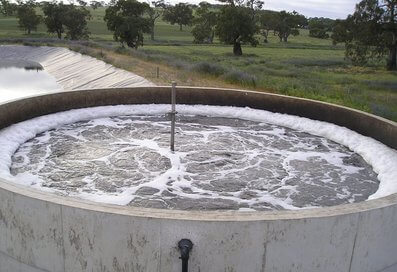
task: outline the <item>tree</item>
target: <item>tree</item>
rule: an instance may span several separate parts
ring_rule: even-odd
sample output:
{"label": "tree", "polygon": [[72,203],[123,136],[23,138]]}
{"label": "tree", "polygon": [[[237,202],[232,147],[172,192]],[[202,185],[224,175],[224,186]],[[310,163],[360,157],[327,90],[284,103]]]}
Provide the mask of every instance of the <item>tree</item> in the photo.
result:
{"label": "tree", "polygon": [[95,10],[96,9],[100,7],[103,7],[104,6],[104,2],[102,1],[91,1],[90,4],[91,8]]}
{"label": "tree", "polygon": [[329,18],[321,17],[313,17],[306,20],[308,21],[308,25],[310,28],[310,24],[319,25],[320,25],[328,32],[332,31],[333,27],[335,23],[335,20]]}
{"label": "tree", "polygon": [[153,9],[151,6],[148,10],[148,12],[147,12],[149,17],[151,30],[150,29],[151,40],[154,40],[154,34],[155,23],[158,18],[162,15],[164,7],[165,7],[164,0],[159,0],[157,1],[152,1],[151,4],[153,5]]}
{"label": "tree", "polygon": [[47,31],[50,33],[56,33],[59,39],[61,39],[63,33],[66,33],[65,38],[73,40],[84,39],[88,38],[89,33],[88,29],[87,22],[91,17],[89,10],[86,7],[86,2],[78,0],[79,6],[73,4],[65,5],[61,2],[60,3],[54,2],[45,2],[42,8],[44,15],[44,22],[47,27]]}
{"label": "tree", "polygon": [[194,39],[194,43],[212,43],[215,33],[215,28],[216,24],[217,16],[215,12],[210,10],[210,4],[206,2],[201,2],[196,10],[196,16],[193,20],[194,28],[193,26],[192,32]]}
{"label": "tree", "polygon": [[79,1],[80,6],[70,5],[65,9],[63,16],[63,24],[66,30],[66,38],[72,40],[87,39],[89,35],[88,27],[87,22],[91,17],[89,10]]}
{"label": "tree", "polygon": [[310,21],[309,22],[308,26],[309,30],[309,36],[311,37],[323,39],[327,39],[329,38],[329,34],[327,34],[327,31],[331,31],[332,30],[332,26],[328,25],[327,20],[326,18],[312,18],[308,20]]}
{"label": "tree", "polygon": [[353,15],[349,15],[347,19],[343,21],[338,21],[335,25],[332,37],[334,43],[344,42],[346,51],[345,53],[347,58],[352,60],[356,64],[363,64],[367,63],[369,59],[375,58],[379,59],[387,57],[386,66],[388,70],[397,70],[397,0],[364,0],[357,4]]}
{"label": "tree", "polygon": [[223,6],[219,15],[215,31],[221,42],[233,45],[233,53],[238,56],[242,55],[242,51],[241,44],[246,42],[251,44],[252,46],[256,46],[258,42],[255,37],[255,33],[257,32],[257,27],[255,22],[252,18],[252,14],[250,9],[245,7],[237,6],[231,5]]}
{"label": "tree", "polygon": [[164,11],[163,18],[166,21],[172,24],[172,25],[176,24],[180,26],[180,31],[182,31],[182,26],[185,25],[191,25],[193,18],[193,12],[191,8],[188,4],[184,3],[179,3],[174,6],[167,6]]}
{"label": "tree", "polygon": [[49,33],[56,33],[58,38],[61,39],[64,32],[65,31],[63,22],[65,11],[66,13],[67,6],[62,3],[50,2],[45,2],[42,7],[42,8],[44,15],[44,22],[46,26]]}
{"label": "tree", "polygon": [[351,33],[353,24],[352,21],[352,16],[347,16],[349,17],[345,20],[336,19],[332,31],[331,38],[333,42],[334,46],[335,45],[339,43],[344,43],[348,40],[351,39]]}
{"label": "tree", "polygon": [[139,46],[143,45],[143,33],[150,33],[151,29],[151,24],[150,19],[144,16],[146,12],[150,9],[149,5],[145,3],[141,3],[135,0],[118,0],[117,2],[113,2],[112,5],[107,8],[104,19],[106,21],[108,29],[114,32],[114,39],[122,44],[126,43],[129,47],[137,49]]}
{"label": "tree", "polygon": [[281,42],[288,42],[288,39],[290,35],[296,36],[299,35],[299,28],[304,27],[307,23],[307,19],[302,15],[301,15],[295,11],[291,12],[293,13],[282,11],[278,14],[277,22],[275,30],[277,31],[280,41]]}
{"label": "tree", "polygon": [[268,39],[269,33],[271,30],[275,30],[277,26],[278,20],[278,13],[273,11],[264,11],[260,16],[259,21],[260,25],[261,33],[264,37],[264,43],[268,43]]}
{"label": "tree", "polygon": [[328,39],[330,37],[329,35],[324,28],[318,27],[314,28],[310,28],[309,31],[309,36],[315,38],[324,39]]}
{"label": "tree", "polygon": [[18,2],[17,13],[18,23],[20,28],[24,30],[30,35],[31,31],[36,31],[38,25],[41,21],[41,16],[37,15],[35,9],[35,4],[34,0],[30,0],[26,2]]}
{"label": "tree", "polygon": [[15,12],[17,8],[16,4],[12,3],[11,4],[9,0],[0,0],[0,14],[3,14],[5,16],[10,16],[14,15]]}
{"label": "tree", "polygon": [[[76,0],[79,6],[84,7],[88,6],[87,5],[87,1],[86,3],[84,0]],[[69,1],[71,2],[71,6],[74,6],[74,1],[72,0],[73,1]]]}
{"label": "tree", "polygon": [[242,0],[236,0],[237,4],[243,7],[244,3],[246,7],[250,9],[251,13],[252,20],[258,20],[258,18],[256,18],[257,12],[261,10],[264,5],[264,1],[260,0],[245,0],[245,2]]}

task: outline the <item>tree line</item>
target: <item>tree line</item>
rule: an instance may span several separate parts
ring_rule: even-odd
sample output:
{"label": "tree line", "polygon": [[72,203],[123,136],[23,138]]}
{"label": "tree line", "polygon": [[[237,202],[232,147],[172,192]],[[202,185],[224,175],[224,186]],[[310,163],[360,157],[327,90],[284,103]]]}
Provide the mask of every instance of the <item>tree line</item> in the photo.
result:
{"label": "tree line", "polygon": [[[68,4],[64,4],[63,2],[37,2],[34,0],[17,0],[17,3],[12,3],[8,0],[0,0],[0,13],[6,16],[10,16],[15,15],[18,19],[19,27],[29,34],[33,31],[36,31],[39,24],[44,23],[49,33],[55,33],[59,39],[64,38],[74,40],[83,39],[87,39],[90,33],[88,32],[87,22],[91,17],[89,10],[87,8],[87,3],[81,0],[77,0],[77,3],[72,2]],[[38,15],[36,11],[39,6],[43,12],[43,16]]]}
{"label": "tree line", "polygon": [[[143,44],[143,34],[148,33],[151,39],[155,39],[154,29],[156,21],[161,18],[173,25],[178,25],[180,30],[185,26],[192,26],[193,43],[213,43],[215,35],[225,44],[232,44],[234,54],[242,55],[241,45],[248,43],[254,46],[260,43],[256,35],[263,34],[265,44],[268,42],[268,35],[270,30],[279,37],[280,42],[287,42],[290,35],[298,35],[300,28],[310,26],[306,17],[296,12],[275,12],[262,10],[263,2],[258,0],[220,0],[224,5],[213,5],[203,1],[198,5],[193,5],[181,3],[175,5],[165,4],[164,0],[159,0],[145,3],[132,0],[112,0],[107,7],[104,19],[109,30],[113,31],[115,40],[133,48],[137,48]],[[35,0],[18,0],[17,5],[6,0],[0,0],[0,12],[6,15],[17,15],[19,26],[29,34],[33,31],[37,30],[37,26],[42,22],[45,24],[49,33],[55,33],[59,38],[74,39],[81,39],[88,38],[89,33],[86,21],[90,19],[90,13],[87,7],[87,3],[81,0],[77,0],[77,5],[72,2],[66,5],[62,2],[35,2]],[[102,1],[91,1],[90,6],[94,9],[107,5]],[[36,14],[37,6],[43,10],[44,15],[42,16]]]}
{"label": "tree line", "polygon": [[[109,30],[113,32],[114,39],[122,44],[136,49],[143,44],[145,34],[150,34],[150,39],[155,40],[154,32],[156,21],[161,18],[173,25],[178,25],[180,30],[185,26],[192,26],[193,43],[213,43],[215,35],[221,43],[232,45],[234,55],[242,55],[242,45],[247,44],[254,46],[259,44],[259,37],[263,37],[263,42],[267,43],[270,34],[278,36],[280,42],[288,42],[289,37],[298,35],[301,28],[309,29],[309,36],[324,39],[331,38],[334,44],[343,43],[345,47],[346,57],[356,64],[367,64],[370,60],[387,58],[386,67],[390,70],[397,70],[397,0],[363,0],[356,5],[355,12],[344,20],[333,20],[326,18],[307,18],[295,11],[291,12],[283,11],[279,12],[263,10],[264,3],[260,0],[217,0],[223,3],[219,5],[212,5],[206,2],[202,2],[197,6],[181,3],[174,5],[167,4],[162,0],[158,0],[146,3],[133,0],[112,0],[106,8],[104,19]],[[87,23],[91,16],[86,3],[82,0],[65,4],[56,1],[35,3],[35,0],[17,0],[17,4],[12,3],[8,0],[0,0],[0,12],[4,15],[17,15],[19,26],[28,33],[35,30],[41,21],[45,24],[49,33],[56,33],[58,38],[77,39],[87,39],[89,34]],[[106,5],[103,1],[92,1],[90,5],[93,9]],[[43,11],[43,16],[37,15],[35,10],[39,5]]]}
{"label": "tree line", "polygon": [[[356,5],[355,12],[344,20],[334,20],[327,18],[307,18],[295,11],[291,12],[282,11],[278,12],[262,10],[264,2],[260,0],[217,0],[224,4],[213,6],[203,1],[195,10],[195,17],[191,5],[180,3],[174,6],[166,5],[162,2],[153,2],[157,18],[163,13],[163,19],[173,24],[178,24],[181,30],[184,25],[193,25],[192,32],[195,43],[212,43],[216,35],[222,43],[233,45],[233,54],[242,56],[242,44],[248,44],[255,46],[259,43],[258,34],[263,35],[263,42],[267,44],[270,31],[279,37],[280,42],[288,42],[288,37],[299,35],[300,29],[307,28],[311,37],[325,39],[332,38],[333,44],[344,43],[346,58],[359,65],[365,64],[374,59],[382,59],[386,57],[386,66],[388,70],[397,70],[397,0],[363,0]],[[109,12],[113,7],[107,9],[105,19],[109,28],[114,31],[115,39],[123,42],[128,35],[117,31],[134,29],[139,35],[139,43],[133,43],[132,47],[136,48],[143,43],[143,33],[149,31],[154,39],[154,25],[155,19],[151,21],[151,28],[145,28],[144,23],[140,26],[130,23],[137,19],[123,13],[123,4],[117,7],[118,12]],[[139,3],[134,0],[114,0],[113,3],[135,3],[135,5],[142,6],[141,13],[135,15],[144,18],[145,10],[151,10],[150,5],[143,3]],[[115,21],[120,22],[119,26],[114,25]],[[125,35],[124,39],[119,35]]]}
{"label": "tree line", "polygon": [[173,6],[165,3],[161,0],[149,4],[136,1],[137,0],[119,0],[113,1],[106,11],[105,20],[109,29],[113,31],[115,40],[134,48],[137,48],[143,44],[143,33],[150,33],[152,39],[154,39],[154,29],[155,21],[161,17],[166,21],[173,25],[178,25],[180,30],[185,26],[192,26],[193,42],[198,44],[207,43],[213,43],[215,35],[219,38],[220,42],[233,45],[233,53],[236,55],[242,55],[242,44],[248,44],[255,46],[259,43],[258,34],[262,34],[266,43],[269,31],[272,30],[279,36],[281,42],[287,42],[290,35],[299,35],[299,29],[308,25],[308,21],[306,17],[296,12],[271,12],[262,10],[263,2],[258,0],[220,0],[224,5],[212,5],[206,2],[201,2],[197,7],[186,3],[179,3]]}

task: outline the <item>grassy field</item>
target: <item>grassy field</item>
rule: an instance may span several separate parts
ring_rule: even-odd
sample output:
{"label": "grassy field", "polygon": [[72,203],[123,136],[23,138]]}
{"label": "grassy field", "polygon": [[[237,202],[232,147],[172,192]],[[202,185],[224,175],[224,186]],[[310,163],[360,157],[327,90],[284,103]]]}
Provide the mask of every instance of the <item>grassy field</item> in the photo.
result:
{"label": "grassy field", "polygon": [[[120,49],[117,44],[112,41],[112,34],[107,29],[103,21],[104,9],[92,10],[92,20],[88,23],[91,34],[91,40],[95,42],[95,47],[73,46],[72,49],[95,56],[124,69],[137,73],[159,84],[169,84],[171,80],[176,80],[181,85],[196,85],[243,88],[284,94],[336,103],[366,111],[392,120],[397,121],[397,73],[384,70],[383,63],[375,63],[367,67],[355,67],[344,59],[344,48],[340,46],[333,46],[330,40],[317,39],[309,37],[307,30],[301,30],[301,36],[291,37],[288,44],[279,43],[277,36],[271,35],[268,44],[261,43],[258,47],[243,46],[243,57],[235,57],[231,54],[232,50],[231,46],[221,45],[216,40],[214,45],[193,45],[189,27],[185,27],[183,31],[179,31],[179,27],[170,25],[162,21],[158,22],[155,29],[155,41],[150,41],[149,37],[145,36],[145,45],[138,50]],[[46,28],[42,24],[37,31],[28,36],[18,29],[16,17],[0,17],[0,38],[32,38],[55,37],[46,33]],[[155,77],[155,70],[158,65],[161,71],[160,79]]]}

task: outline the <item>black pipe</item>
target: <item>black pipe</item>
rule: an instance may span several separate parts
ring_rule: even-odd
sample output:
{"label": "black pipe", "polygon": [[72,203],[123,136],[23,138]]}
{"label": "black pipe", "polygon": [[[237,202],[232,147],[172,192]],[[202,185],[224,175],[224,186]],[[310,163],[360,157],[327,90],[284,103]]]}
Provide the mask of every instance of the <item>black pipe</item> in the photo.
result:
{"label": "black pipe", "polygon": [[188,272],[188,265],[189,253],[193,246],[193,243],[188,239],[183,239],[178,242],[178,247],[181,253],[181,257],[180,258],[182,261],[182,272]]}

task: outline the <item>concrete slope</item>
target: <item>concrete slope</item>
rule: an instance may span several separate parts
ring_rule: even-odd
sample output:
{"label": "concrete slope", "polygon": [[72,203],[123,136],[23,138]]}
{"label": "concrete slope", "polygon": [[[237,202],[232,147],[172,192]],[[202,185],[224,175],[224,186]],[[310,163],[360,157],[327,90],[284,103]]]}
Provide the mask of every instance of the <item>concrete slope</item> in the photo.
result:
{"label": "concrete slope", "polygon": [[55,77],[64,90],[71,90],[102,88],[125,87],[155,86],[153,83],[135,74],[115,67],[97,59],[77,53],[65,48],[57,47],[40,47],[5,45],[7,46],[0,46],[0,61],[8,59],[21,59],[33,61],[40,63],[46,71]]}

